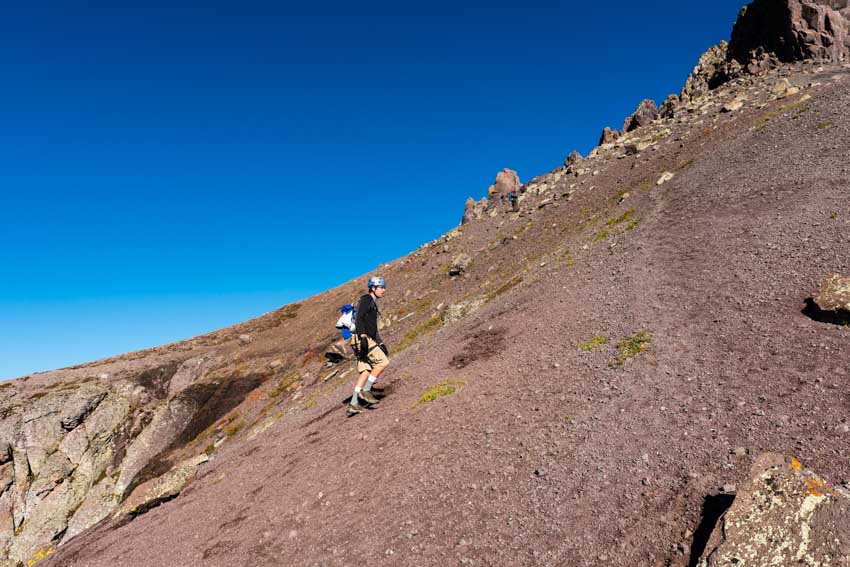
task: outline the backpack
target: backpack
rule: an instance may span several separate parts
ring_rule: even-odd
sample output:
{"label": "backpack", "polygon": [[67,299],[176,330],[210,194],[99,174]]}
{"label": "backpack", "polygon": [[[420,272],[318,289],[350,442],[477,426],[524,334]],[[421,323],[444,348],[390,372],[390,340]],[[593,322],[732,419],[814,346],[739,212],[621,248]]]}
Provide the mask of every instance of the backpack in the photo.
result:
{"label": "backpack", "polygon": [[339,308],[341,315],[336,324],[335,327],[340,330],[344,339],[349,339],[355,331],[355,323],[356,309],[350,304],[345,304]]}

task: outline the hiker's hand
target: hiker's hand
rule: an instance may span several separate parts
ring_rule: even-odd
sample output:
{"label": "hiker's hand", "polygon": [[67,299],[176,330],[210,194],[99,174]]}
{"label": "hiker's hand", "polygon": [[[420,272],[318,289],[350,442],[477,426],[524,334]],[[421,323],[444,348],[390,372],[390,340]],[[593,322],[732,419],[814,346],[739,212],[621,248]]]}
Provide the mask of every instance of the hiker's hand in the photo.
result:
{"label": "hiker's hand", "polygon": [[389,352],[387,346],[383,343],[382,342],[379,346],[379,347],[384,353],[387,357],[389,354]]}

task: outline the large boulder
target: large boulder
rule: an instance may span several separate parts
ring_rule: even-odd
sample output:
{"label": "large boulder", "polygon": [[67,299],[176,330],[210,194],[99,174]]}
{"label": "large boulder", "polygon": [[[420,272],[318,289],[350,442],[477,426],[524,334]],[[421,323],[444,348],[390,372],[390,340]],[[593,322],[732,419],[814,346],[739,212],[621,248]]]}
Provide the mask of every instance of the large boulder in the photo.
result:
{"label": "large boulder", "polygon": [[621,132],[630,132],[638,128],[644,127],[648,125],[658,118],[658,110],[654,101],[650,99],[644,99],[639,105],[633,114],[626,118]]}
{"label": "large boulder", "polygon": [[510,191],[518,192],[521,185],[517,172],[506,168],[497,174],[495,183],[488,188],[488,197],[491,201],[495,199],[504,198]]}
{"label": "large boulder", "polygon": [[840,488],[833,487],[815,473],[806,469],[795,459],[768,453],[759,456],[753,464],[748,482],[738,490],[735,500],[712,533],[698,567],[730,567],[735,566],[758,567],[799,565],[806,566],[845,565],[850,553],[850,493]]}
{"label": "large boulder", "polygon": [[838,62],[850,59],[850,38],[848,31],[850,20],[850,3],[846,0],[756,0],[741,10],[733,29],[729,49],[729,56],[745,66],[762,53],[774,54],[780,61],[789,62],[811,59]]}
{"label": "large boulder", "polygon": [[850,276],[846,276],[838,274],[830,274],[826,279],[821,287],[819,293],[814,299],[815,302],[822,311],[832,312],[836,315],[841,316],[850,316]]}

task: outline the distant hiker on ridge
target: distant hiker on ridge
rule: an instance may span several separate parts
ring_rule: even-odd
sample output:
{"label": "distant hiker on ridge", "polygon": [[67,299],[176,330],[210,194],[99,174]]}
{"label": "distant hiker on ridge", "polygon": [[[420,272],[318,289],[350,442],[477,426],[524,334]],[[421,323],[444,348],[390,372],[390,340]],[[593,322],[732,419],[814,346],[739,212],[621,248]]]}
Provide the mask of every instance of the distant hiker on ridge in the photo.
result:
{"label": "distant hiker on ridge", "polygon": [[518,212],[519,208],[518,203],[518,197],[515,191],[511,190],[507,195],[507,198],[511,205],[513,212]]}
{"label": "distant hiker on ridge", "polygon": [[358,357],[357,367],[359,375],[351,400],[347,410],[348,415],[354,415],[363,411],[365,407],[359,401],[365,402],[370,405],[378,404],[379,400],[372,394],[372,388],[377,378],[389,364],[388,350],[381,340],[378,330],[379,309],[376,300],[382,298],[386,290],[386,285],[383,277],[376,276],[370,278],[368,282],[368,293],[361,297],[356,309],[355,326],[356,330],[351,339],[351,344]]}

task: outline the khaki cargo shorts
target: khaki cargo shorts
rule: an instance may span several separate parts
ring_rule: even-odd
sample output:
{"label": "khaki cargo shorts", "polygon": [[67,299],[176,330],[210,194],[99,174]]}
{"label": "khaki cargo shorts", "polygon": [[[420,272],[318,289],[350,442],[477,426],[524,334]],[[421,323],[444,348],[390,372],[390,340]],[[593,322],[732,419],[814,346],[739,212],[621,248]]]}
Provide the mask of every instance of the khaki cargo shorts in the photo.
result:
{"label": "khaki cargo shorts", "polygon": [[[366,371],[370,371],[378,367],[385,367],[389,365],[389,359],[383,351],[372,338],[367,338],[369,347],[368,362],[358,360],[357,367],[358,374]],[[354,335],[351,339],[351,344],[355,353],[359,353],[359,335]]]}

